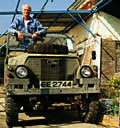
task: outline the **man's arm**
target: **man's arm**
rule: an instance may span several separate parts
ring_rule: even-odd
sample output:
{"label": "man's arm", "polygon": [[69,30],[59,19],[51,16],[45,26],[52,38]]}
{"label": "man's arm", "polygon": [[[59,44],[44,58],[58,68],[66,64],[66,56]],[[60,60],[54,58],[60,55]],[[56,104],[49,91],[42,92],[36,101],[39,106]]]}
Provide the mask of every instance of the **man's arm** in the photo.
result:
{"label": "man's arm", "polygon": [[17,35],[19,40],[23,40],[24,36],[23,35],[20,31],[16,30],[15,32]]}
{"label": "man's arm", "polygon": [[16,19],[9,27],[8,32],[15,33],[17,28],[18,20]]}
{"label": "man's arm", "polygon": [[41,36],[42,37],[46,35],[46,30],[43,28],[41,23],[37,20],[36,21],[36,25],[37,31],[32,35],[37,36]]}
{"label": "man's arm", "polygon": [[36,32],[32,35],[32,38],[36,39],[39,35],[39,32],[38,31]]}
{"label": "man's arm", "polygon": [[21,32],[17,30],[17,26],[19,21],[17,20],[19,19],[15,19],[15,20],[10,26],[8,30],[8,32],[14,33],[15,35],[15,32],[18,36],[18,39],[21,40],[23,40],[23,36]]}

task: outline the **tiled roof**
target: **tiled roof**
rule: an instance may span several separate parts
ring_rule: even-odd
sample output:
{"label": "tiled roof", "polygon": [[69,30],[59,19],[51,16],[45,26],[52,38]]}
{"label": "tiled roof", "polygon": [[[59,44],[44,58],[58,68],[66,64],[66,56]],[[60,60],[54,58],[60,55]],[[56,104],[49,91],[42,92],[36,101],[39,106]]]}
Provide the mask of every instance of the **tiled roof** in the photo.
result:
{"label": "tiled roof", "polygon": [[[112,0],[112,2],[111,2],[103,8],[101,10],[115,16],[119,18],[120,18],[120,0]],[[75,9],[79,10],[84,9],[90,9],[97,1],[101,1],[99,0],[76,0],[69,8],[70,10]],[[104,0],[105,2],[109,0]],[[94,2],[94,4],[91,3]],[[104,5],[104,2],[103,3]]]}
{"label": "tiled roof", "polygon": [[74,9],[78,10],[83,9],[89,9],[93,7],[99,0],[76,0],[69,8],[70,10]]}

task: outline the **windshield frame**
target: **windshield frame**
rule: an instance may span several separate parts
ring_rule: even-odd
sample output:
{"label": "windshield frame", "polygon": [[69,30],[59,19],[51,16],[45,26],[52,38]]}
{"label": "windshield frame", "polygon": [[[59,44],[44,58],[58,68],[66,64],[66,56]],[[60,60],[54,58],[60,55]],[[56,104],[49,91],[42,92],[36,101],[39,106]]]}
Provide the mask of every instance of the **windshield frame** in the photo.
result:
{"label": "windshield frame", "polygon": [[[20,45],[24,43],[24,40],[21,44],[21,41],[18,40],[16,35],[14,34],[9,33],[8,36],[8,41],[7,45],[8,49],[9,52],[14,51],[25,51],[23,52],[27,51],[28,47],[35,44],[45,43],[45,40],[48,38],[50,38],[47,43],[53,42],[54,44],[56,41],[63,45],[67,46],[69,51],[67,52],[75,52],[75,48],[73,39],[71,38],[73,37],[67,36],[69,35],[57,34],[45,34],[47,35],[43,38],[38,38],[37,40],[33,40],[33,39],[29,37],[32,35],[27,36],[27,38],[32,39],[29,41],[31,41],[30,45],[26,45],[24,48],[24,45]],[[70,48],[69,47],[67,41],[68,40],[70,41],[71,40],[72,49]],[[11,41],[12,42],[16,44],[12,45],[14,46],[10,46]]]}

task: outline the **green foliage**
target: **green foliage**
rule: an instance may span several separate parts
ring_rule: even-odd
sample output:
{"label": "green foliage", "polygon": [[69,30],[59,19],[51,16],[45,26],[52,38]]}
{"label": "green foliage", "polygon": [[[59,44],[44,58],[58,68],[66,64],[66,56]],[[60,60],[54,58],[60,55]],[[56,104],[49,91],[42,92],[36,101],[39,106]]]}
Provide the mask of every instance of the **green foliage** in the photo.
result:
{"label": "green foliage", "polygon": [[107,85],[108,89],[107,91],[109,91],[109,98],[112,98],[114,101],[112,106],[110,107],[112,107],[111,110],[111,114],[114,115],[118,115],[119,109],[120,95],[120,78],[115,76],[113,76],[111,80],[108,82],[108,87]]}
{"label": "green foliage", "polygon": [[119,111],[119,104],[116,102],[114,102],[113,107],[113,113],[114,115],[118,115]]}
{"label": "green foliage", "polygon": [[114,91],[114,89],[119,90],[120,90],[120,78],[113,76],[112,78],[108,83],[112,90],[113,89]]}

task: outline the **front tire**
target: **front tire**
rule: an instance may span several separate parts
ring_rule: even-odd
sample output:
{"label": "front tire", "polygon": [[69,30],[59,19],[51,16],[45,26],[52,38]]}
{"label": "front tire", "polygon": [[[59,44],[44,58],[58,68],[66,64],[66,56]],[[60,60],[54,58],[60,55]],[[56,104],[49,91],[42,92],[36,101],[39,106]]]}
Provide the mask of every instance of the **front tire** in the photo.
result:
{"label": "front tire", "polygon": [[89,110],[84,120],[84,122],[88,122],[93,123],[97,121],[98,114],[99,108],[99,102],[97,101],[93,101],[91,102],[90,102],[89,106]]}
{"label": "front tire", "polygon": [[80,105],[78,105],[78,109],[80,120],[87,123],[96,123],[98,118],[99,110],[99,101],[83,101],[85,102],[83,108],[80,108]]}
{"label": "front tire", "polygon": [[9,96],[7,96],[5,100],[6,116],[6,122],[8,126],[14,126],[18,121],[18,108],[14,98]]}

